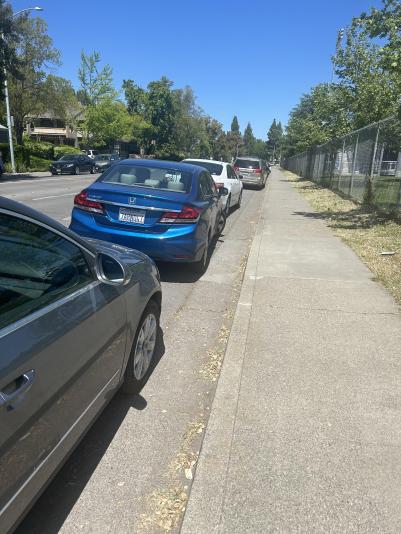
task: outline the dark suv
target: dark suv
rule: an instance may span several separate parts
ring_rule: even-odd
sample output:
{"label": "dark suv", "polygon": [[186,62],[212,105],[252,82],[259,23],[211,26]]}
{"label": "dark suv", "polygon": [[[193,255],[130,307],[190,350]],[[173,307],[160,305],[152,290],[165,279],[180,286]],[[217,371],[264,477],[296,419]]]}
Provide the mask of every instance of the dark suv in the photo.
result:
{"label": "dark suv", "polygon": [[239,177],[244,185],[256,185],[260,188],[264,188],[269,172],[266,162],[259,158],[247,156],[236,158],[234,164],[234,168]]}

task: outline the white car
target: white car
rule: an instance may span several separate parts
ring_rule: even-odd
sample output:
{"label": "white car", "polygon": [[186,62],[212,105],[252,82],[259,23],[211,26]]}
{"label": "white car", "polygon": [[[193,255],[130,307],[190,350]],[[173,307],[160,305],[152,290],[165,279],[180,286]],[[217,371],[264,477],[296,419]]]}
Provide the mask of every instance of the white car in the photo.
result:
{"label": "white car", "polygon": [[226,214],[228,214],[231,208],[235,206],[240,207],[241,203],[243,186],[239,178],[236,174],[233,167],[230,163],[206,159],[193,159],[190,158],[183,160],[183,162],[203,167],[210,173],[215,182],[217,187],[224,187],[228,189],[228,195],[221,197]]}

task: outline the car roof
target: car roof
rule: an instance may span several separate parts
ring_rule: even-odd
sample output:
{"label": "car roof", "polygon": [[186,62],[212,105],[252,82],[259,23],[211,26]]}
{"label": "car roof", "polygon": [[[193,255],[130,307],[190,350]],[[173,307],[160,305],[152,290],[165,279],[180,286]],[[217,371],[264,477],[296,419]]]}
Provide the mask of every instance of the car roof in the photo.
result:
{"label": "car roof", "polygon": [[235,158],[238,159],[244,159],[258,161],[262,161],[262,158],[255,157],[251,156],[239,156]]}
{"label": "car roof", "polygon": [[29,218],[51,227],[69,237],[86,248],[94,252],[97,250],[89,244],[86,240],[82,238],[74,232],[70,230],[65,226],[53,219],[23,204],[2,196],[0,196],[0,208]]}
{"label": "car roof", "polygon": [[203,162],[207,163],[211,163],[223,165],[230,165],[230,163],[222,161],[209,159],[203,158],[187,158],[182,162],[190,161]]}
{"label": "car roof", "polygon": [[127,159],[119,162],[118,165],[133,165],[141,167],[148,167],[159,168],[169,170],[178,170],[184,172],[190,172],[195,175],[199,175],[202,171],[203,172],[201,167],[183,162],[168,161],[164,160],[148,159]]}

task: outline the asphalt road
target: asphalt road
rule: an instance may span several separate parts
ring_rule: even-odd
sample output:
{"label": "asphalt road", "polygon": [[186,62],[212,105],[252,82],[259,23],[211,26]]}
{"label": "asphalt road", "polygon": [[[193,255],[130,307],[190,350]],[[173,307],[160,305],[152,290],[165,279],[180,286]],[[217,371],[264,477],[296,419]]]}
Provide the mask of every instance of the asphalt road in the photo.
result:
{"label": "asphalt road", "polygon": [[[215,388],[218,371],[227,340],[249,249],[258,219],[264,191],[244,190],[242,207],[229,216],[224,233],[216,244],[207,272],[198,280],[186,265],[160,265],[163,287],[162,338],[157,357],[157,364],[140,396],[130,397],[116,395],[17,530],[17,534],[93,532],[111,533],[164,532],[166,525],[179,523],[180,510],[184,507],[191,483],[191,465],[196,461]],[[1,183],[0,194],[24,203],[68,225],[74,195],[94,180],[92,175],[41,178]]]}

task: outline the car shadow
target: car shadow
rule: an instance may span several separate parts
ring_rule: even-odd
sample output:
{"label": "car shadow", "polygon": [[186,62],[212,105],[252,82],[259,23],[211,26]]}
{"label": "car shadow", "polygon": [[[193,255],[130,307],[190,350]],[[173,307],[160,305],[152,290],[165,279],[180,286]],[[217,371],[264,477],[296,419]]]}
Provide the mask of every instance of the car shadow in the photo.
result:
{"label": "car shadow", "polygon": [[[16,530],[14,534],[53,534],[59,531],[107,450],[114,437],[129,411],[133,409],[141,411],[147,408],[147,400],[140,394],[133,396],[118,391],[111,399],[69,458]],[[165,353],[165,349],[162,330],[160,329],[158,342],[148,379]]]}
{"label": "car shadow", "polygon": [[[170,263],[158,261],[157,264],[162,282],[175,283],[193,283],[198,281],[204,273],[196,273],[191,263],[178,263],[170,262]],[[214,238],[211,244],[207,267],[205,271],[206,272],[210,262],[211,258],[214,254],[217,243],[221,242],[221,238],[225,236],[223,232],[218,238]]]}

